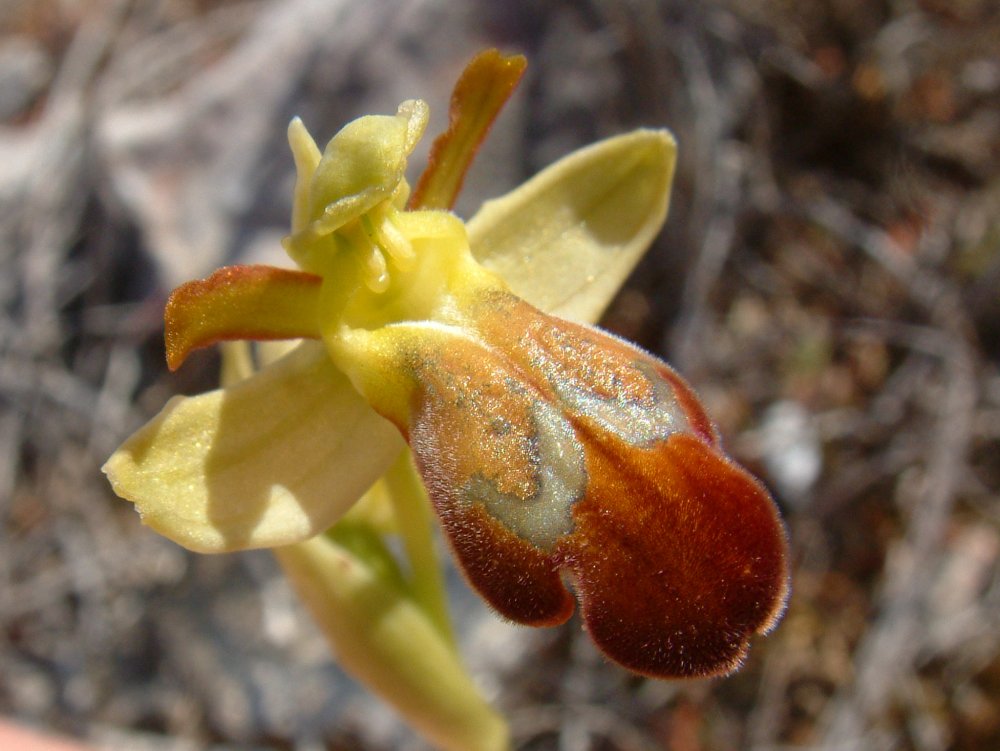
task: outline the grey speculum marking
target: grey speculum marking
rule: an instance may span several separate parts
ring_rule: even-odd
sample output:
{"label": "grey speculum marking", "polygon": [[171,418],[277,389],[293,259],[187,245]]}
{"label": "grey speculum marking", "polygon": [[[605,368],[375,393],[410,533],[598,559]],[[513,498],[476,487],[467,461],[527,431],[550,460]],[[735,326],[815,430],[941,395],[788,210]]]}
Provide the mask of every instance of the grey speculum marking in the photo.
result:
{"label": "grey speculum marking", "polygon": [[559,538],[573,531],[572,506],[584,496],[587,480],[584,452],[571,424],[553,405],[539,399],[530,407],[535,434],[532,441],[529,459],[535,479],[535,493],[525,499],[515,494],[500,492],[492,480],[480,474],[473,476],[463,489],[463,496],[469,503],[481,503],[488,513],[519,537],[545,551],[551,551]]}
{"label": "grey speculum marking", "polygon": [[621,395],[608,398],[600,396],[574,383],[550,376],[550,380],[558,396],[576,412],[589,418],[630,445],[641,447],[647,447],[678,432],[691,432],[690,425],[677,400],[673,389],[669,383],[658,375],[652,365],[640,361],[632,364],[651,385],[652,399],[635,399]]}

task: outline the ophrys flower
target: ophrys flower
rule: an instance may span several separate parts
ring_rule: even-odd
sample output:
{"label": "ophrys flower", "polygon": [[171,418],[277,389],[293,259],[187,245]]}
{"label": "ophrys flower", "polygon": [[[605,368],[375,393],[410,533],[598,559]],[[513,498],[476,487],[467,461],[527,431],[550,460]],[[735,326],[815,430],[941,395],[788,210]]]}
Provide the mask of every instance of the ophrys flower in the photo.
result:
{"label": "ophrys flower", "polygon": [[[722,452],[715,429],[691,389],[662,361],[595,328],[544,313],[538,306],[580,320],[595,320],[665,217],[675,146],[665,131],[639,131],[605,141],[564,159],[506,197],[487,204],[468,224],[439,208],[424,185],[416,207],[407,210],[406,162],[427,122],[426,104],[409,100],[394,115],[361,117],[339,132],[321,153],[297,119],[288,131],[298,173],[291,230],[284,246],[300,270],[234,266],[175,290],[166,309],[168,360],[176,368],[192,349],[225,339],[307,338],[294,352],[244,382],[200,397],[174,399],[111,458],[105,468],[117,493],[135,502],[147,524],[192,549],[209,552],[286,545],[320,533],[332,525],[408,445],[454,552],[470,582],[500,614],[527,625],[553,625],[570,618],[577,594],[586,628],[606,654],[632,670],[657,677],[711,675],[732,671],[745,656],[750,636],[769,629],[780,616],[787,590],[784,530],[767,491]],[[437,151],[437,175],[446,173],[475,150],[455,137]]]}

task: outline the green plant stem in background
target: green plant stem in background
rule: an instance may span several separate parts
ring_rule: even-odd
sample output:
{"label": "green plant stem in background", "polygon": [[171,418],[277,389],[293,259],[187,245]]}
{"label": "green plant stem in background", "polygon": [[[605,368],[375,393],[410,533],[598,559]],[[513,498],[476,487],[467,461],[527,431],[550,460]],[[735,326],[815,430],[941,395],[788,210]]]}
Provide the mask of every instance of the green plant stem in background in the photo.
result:
{"label": "green plant stem in background", "polygon": [[413,465],[411,454],[408,450],[402,452],[385,476],[397,522],[411,570],[410,586],[415,600],[424,610],[445,639],[454,647],[455,640],[448,609],[443,570],[435,546],[429,499]]}
{"label": "green plant stem in background", "polygon": [[393,576],[386,576],[376,565],[325,535],[300,543],[272,550],[297,592],[336,651],[338,662],[344,669],[391,704],[428,739],[446,751],[501,751],[510,745],[506,722],[485,702],[462,665],[452,643],[442,637],[437,626]]}

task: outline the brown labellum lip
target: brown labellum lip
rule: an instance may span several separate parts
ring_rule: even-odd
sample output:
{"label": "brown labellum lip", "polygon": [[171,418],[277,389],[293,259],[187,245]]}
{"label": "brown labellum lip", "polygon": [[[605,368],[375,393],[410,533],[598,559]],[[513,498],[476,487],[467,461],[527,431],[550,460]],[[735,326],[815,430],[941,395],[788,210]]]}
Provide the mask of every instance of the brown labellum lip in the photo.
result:
{"label": "brown labellum lip", "polygon": [[[638,673],[659,678],[704,677],[732,673],[745,659],[752,636],[769,631],[783,612],[788,586],[785,530],[772,498],[760,483],[719,449],[716,433],[693,391],[666,364],[600,331],[554,319],[515,299],[498,297],[482,309],[503,315],[483,325],[484,339],[501,345],[456,344],[425,369],[410,428],[411,447],[447,534],[470,583],[505,617],[529,625],[555,625],[572,614],[575,591],[586,630],[607,657]],[[565,485],[572,522],[554,539],[525,527],[522,514],[537,497],[515,481],[534,474],[540,462],[555,465],[583,455],[583,468],[575,474],[562,467],[562,477],[583,478]],[[541,402],[566,425],[552,451],[538,451],[543,442],[535,415]],[[469,494],[469,477],[487,478],[504,504],[523,500],[526,508],[497,507],[497,498]],[[519,384],[515,390],[499,386],[512,380]],[[506,430],[489,430],[500,419]]]}
{"label": "brown labellum lip", "polygon": [[[467,492],[477,478],[502,496],[525,499],[525,506],[542,492],[538,470],[539,450],[537,409],[541,398],[531,387],[510,389],[503,359],[477,345],[456,341],[452,347],[421,363],[416,375],[422,384],[409,427],[409,441],[425,485],[452,546],[471,584],[504,616],[521,623],[533,625],[555,625],[568,619],[574,608],[573,598],[563,585],[553,556],[503,523],[504,513],[491,513],[488,502],[476,502]],[[565,501],[567,521],[571,530],[568,506],[578,498],[577,490]],[[503,431],[492,429],[498,420],[504,423]]]}
{"label": "brown labellum lip", "polygon": [[575,508],[577,531],[560,547],[563,563],[573,571],[584,622],[596,644],[612,659],[639,673],[662,678],[722,675],[735,670],[745,658],[751,636],[770,630],[783,612],[788,589],[785,530],[770,496],[754,478],[716,450],[693,436],[677,435],[651,451],[639,451],[606,436],[587,454],[593,480],[586,498]]}

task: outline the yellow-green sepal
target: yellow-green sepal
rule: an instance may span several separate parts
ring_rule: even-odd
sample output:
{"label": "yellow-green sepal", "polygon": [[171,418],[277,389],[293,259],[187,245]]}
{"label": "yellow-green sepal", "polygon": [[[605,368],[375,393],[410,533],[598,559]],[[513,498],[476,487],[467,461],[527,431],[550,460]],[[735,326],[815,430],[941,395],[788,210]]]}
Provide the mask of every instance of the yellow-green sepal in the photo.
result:
{"label": "yellow-green sepal", "polygon": [[473,254],[485,267],[499,274],[517,295],[541,309],[568,320],[595,323],[654,238],[666,216],[677,148],[672,135],[664,130],[639,130],[610,138],[566,156],[507,195],[486,203],[466,225]]}
{"label": "yellow-green sepal", "polygon": [[332,363],[321,344],[308,341],[252,377],[231,386],[194,397],[171,398],[160,414],[134,434],[112,455],[103,468],[118,496],[135,503],[144,523],[183,546],[199,552],[219,552],[290,544],[319,534],[335,522],[389,466],[405,445],[395,426],[376,414]]}

